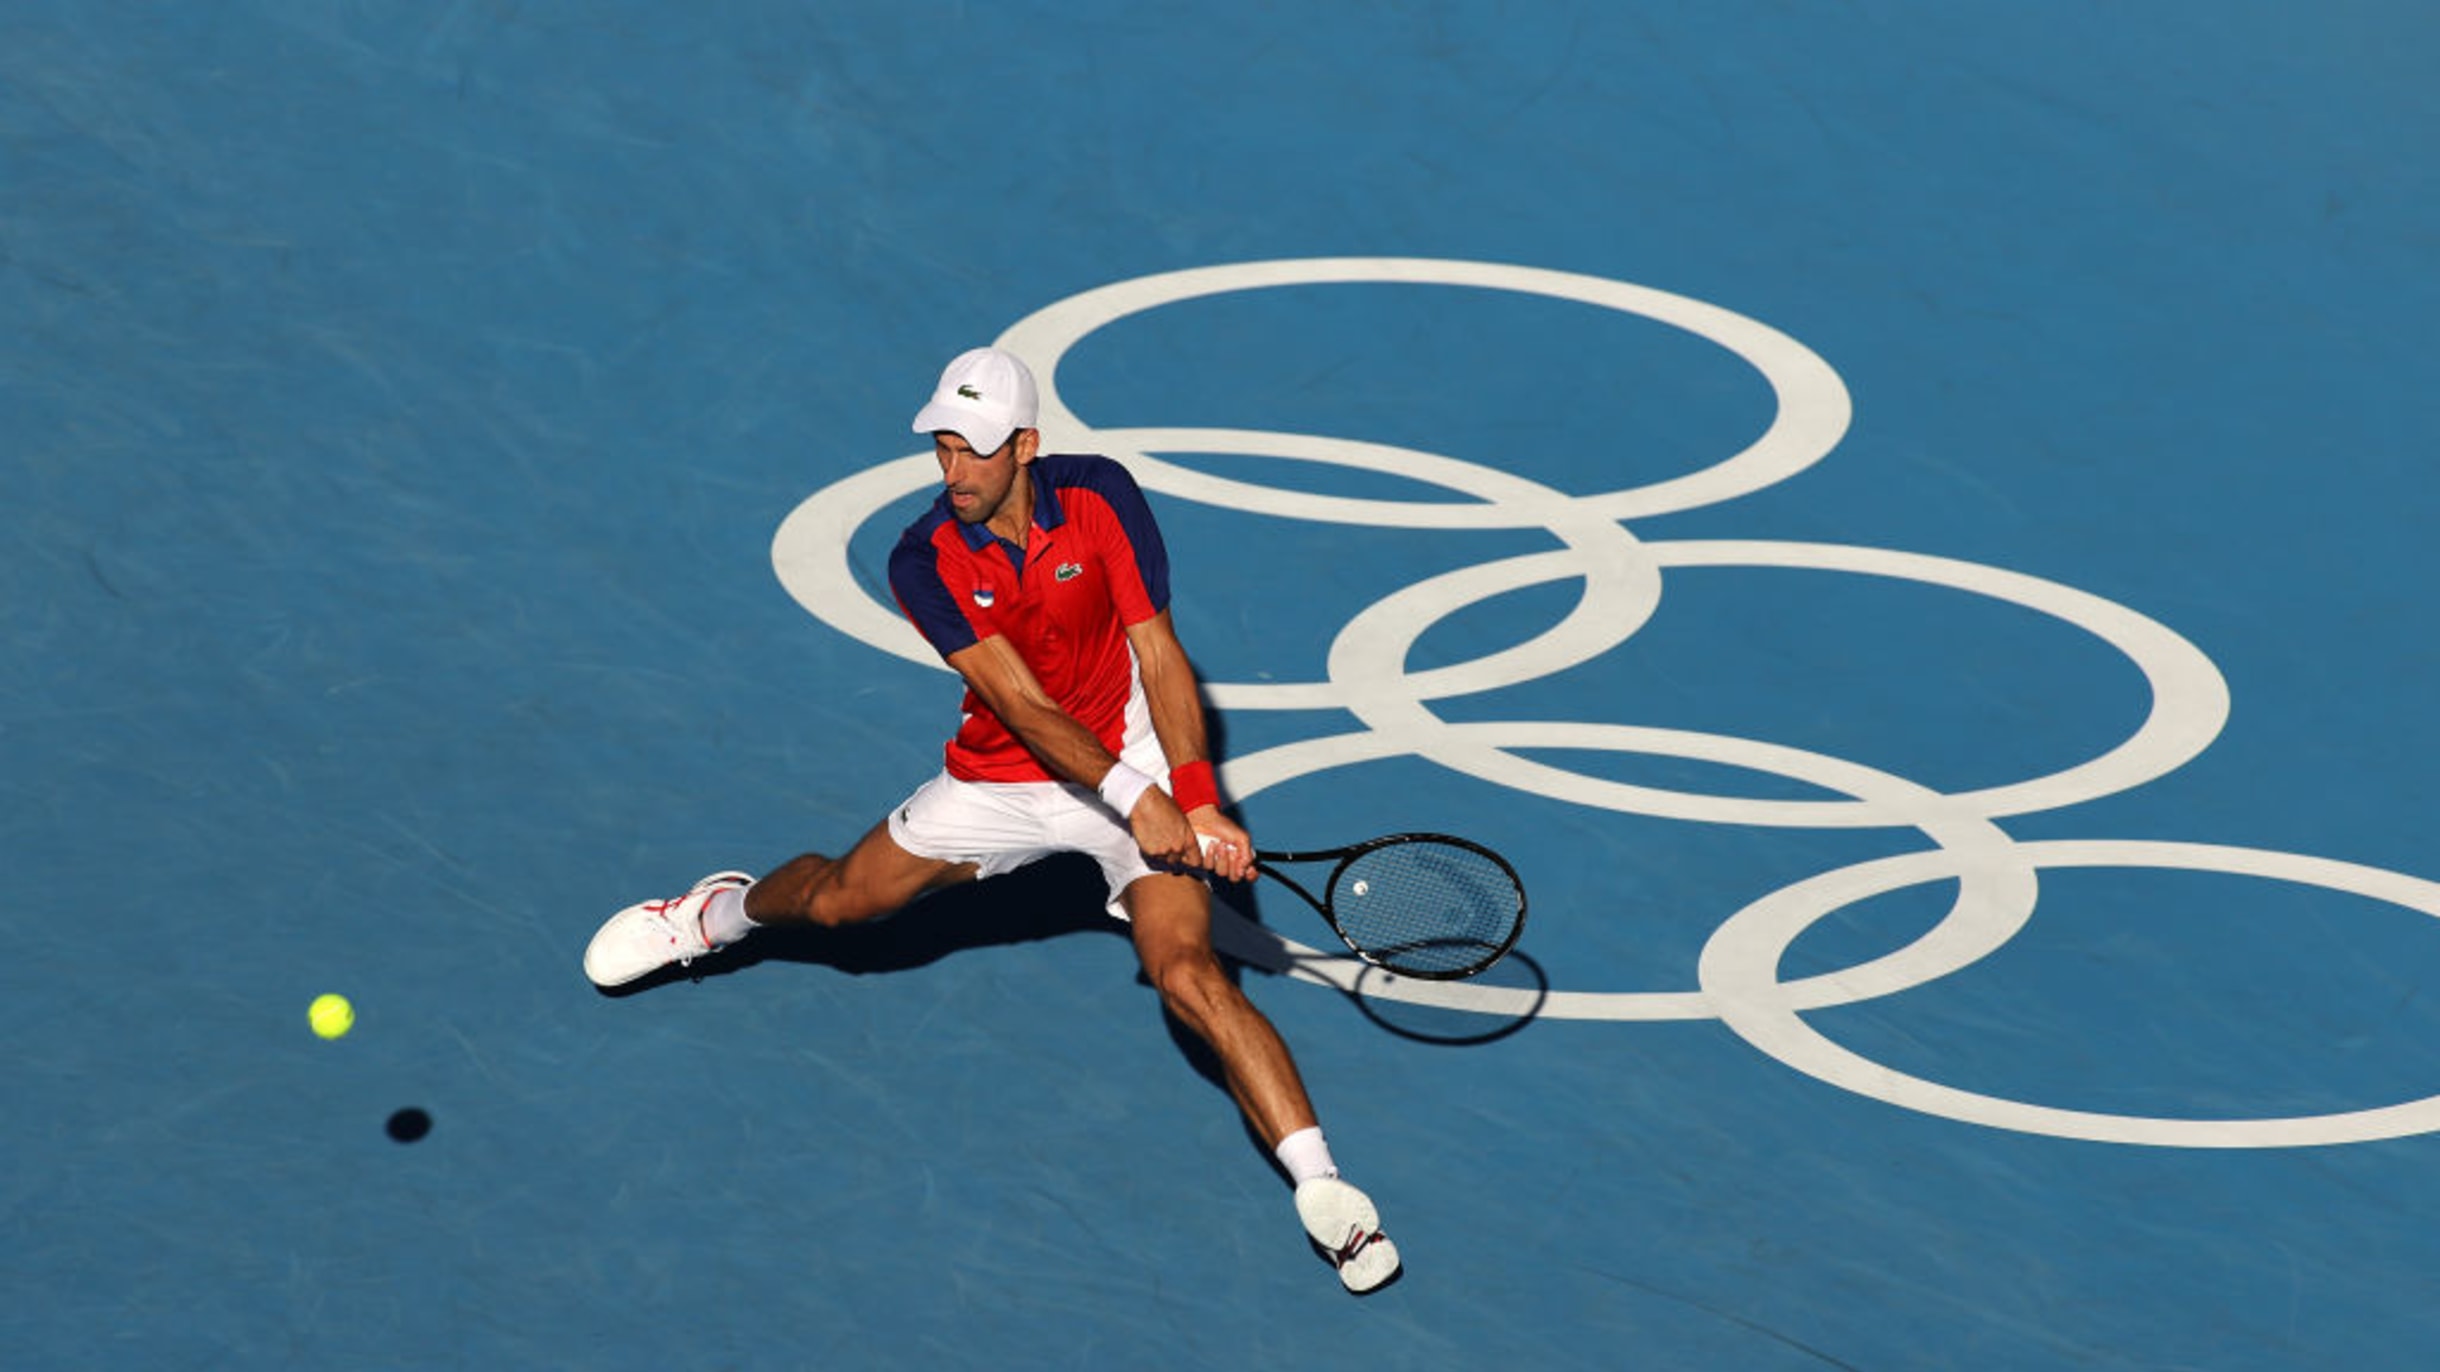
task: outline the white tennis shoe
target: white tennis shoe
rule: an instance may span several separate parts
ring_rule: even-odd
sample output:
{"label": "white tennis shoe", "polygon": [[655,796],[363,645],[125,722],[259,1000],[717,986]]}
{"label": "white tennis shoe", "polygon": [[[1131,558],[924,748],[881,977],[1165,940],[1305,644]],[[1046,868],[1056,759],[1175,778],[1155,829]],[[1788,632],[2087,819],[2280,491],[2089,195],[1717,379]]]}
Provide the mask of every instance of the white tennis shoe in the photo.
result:
{"label": "white tennis shoe", "polygon": [[1295,1205],[1309,1237],[1334,1266],[1348,1291],[1360,1294],[1377,1289],[1397,1274],[1401,1265],[1395,1245],[1383,1234],[1375,1206],[1361,1190],[1332,1176],[1304,1181],[1295,1191]]}
{"label": "white tennis shoe", "polygon": [[714,892],[750,885],[753,878],[744,872],[726,871],[704,877],[682,896],[633,904],[611,917],[593,937],[584,955],[584,970],[593,983],[604,989],[624,985],[672,963],[683,966],[716,950],[702,932],[701,913]]}

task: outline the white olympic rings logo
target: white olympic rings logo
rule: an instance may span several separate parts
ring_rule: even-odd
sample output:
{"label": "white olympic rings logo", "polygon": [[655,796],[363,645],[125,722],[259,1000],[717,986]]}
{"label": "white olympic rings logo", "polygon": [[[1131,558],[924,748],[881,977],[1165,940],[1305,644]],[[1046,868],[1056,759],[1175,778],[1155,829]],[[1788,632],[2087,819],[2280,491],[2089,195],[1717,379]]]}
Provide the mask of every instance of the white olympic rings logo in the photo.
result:
{"label": "white olympic rings logo", "polygon": [[[2179,634],[2114,602],[2041,579],[1976,563],[1868,547],[1767,541],[1638,541],[1621,521],[1709,505],[1770,486],[1820,461],[1845,435],[1852,409],[1844,383],[1823,359],[1778,331],[1710,304],[1604,278],[1502,264],[1403,258],[1332,258],[1215,266],[1134,279],[1075,295],[1017,322],[997,342],[1036,368],[1044,426],[1125,462],[1146,488],[1177,498],[1292,519],[1394,529],[1547,529],[1563,547],[1436,575],[1375,602],[1336,635],[1318,682],[1207,683],[1211,703],[1224,710],[1343,709],[1362,729],[1268,748],[1223,763],[1225,790],[1240,801],[1292,779],[1364,761],[1409,755],[1540,797],[1649,817],[1763,826],[1918,829],[1934,848],[1829,871],[1774,891],[1731,915],[1706,942],[1693,991],[1559,991],[1369,978],[1362,994],[1489,1014],[1620,1020],[1716,1019],[1779,1062],[1855,1093],[1949,1119],[2062,1138],[2181,1147],[2274,1147],[2368,1141],[2440,1130],[2440,1095],[2354,1112],[2278,1118],[2195,1119],[2088,1113],[1994,1098],[1905,1075],[1846,1050],[1807,1026],[1799,1012],[1883,997],[1959,971],[2001,947],[2032,918],[2043,868],[2160,867],[2237,874],[2323,887],[2440,916],[2440,885],[2394,872],[2306,856],[2216,845],[2120,840],[2016,842],[1995,821],[2112,796],[2172,772],[2208,748],[2229,717],[2229,689],[2213,662]],[[1480,288],[1574,301],[1661,322],[1727,349],[1762,374],[1778,401],[1773,423],[1744,451],[1703,470],[1635,488],[1582,496],[1450,457],[1340,439],[1230,429],[1094,428],[1066,408],[1055,381],[1059,361],[1085,336],[1128,315],[1208,295],[1326,283],[1400,283]],[[2081,629],[2126,656],[2149,684],[2152,708],[2133,734],[2105,752],[2050,775],[1948,795],[1856,763],[1765,742],[1666,729],[1573,721],[1450,722],[1430,702],[1522,683],[1597,658],[1635,634],[1659,606],[1663,570],[1728,566],[1834,572],[1928,583],[2023,607]],[[856,473],[808,497],[780,526],[772,553],[779,580],[804,607],[842,632],[911,661],[947,670],[909,624],[859,586],[847,557],[851,538],[880,509],[938,480],[928,450]],[[1959,887],[1948,914],[1906,947],[1836,973],[1783,982],[1779,963],[1805,929],[1853,902],[1937,880]],[[1579,582],[1576,607],[1540,635],[1473,661],[1409,673],[1408,652],[1433,625],[1483,600],[1531,585]],[[1586,776],[1518,755],[1516,748],[1605,751],[1711,762],[1806,783],[1845,799],[1765,799],[1653,789]],[[1456,493],[1449,502],[1355,499],[1251,485],[1160,461],[1161,452],[1237,453],[1393,473]],[[1299,944],[1216,906],[1217,933],[1232,953],[1309,981],[1355,992],[1363,964]]]}

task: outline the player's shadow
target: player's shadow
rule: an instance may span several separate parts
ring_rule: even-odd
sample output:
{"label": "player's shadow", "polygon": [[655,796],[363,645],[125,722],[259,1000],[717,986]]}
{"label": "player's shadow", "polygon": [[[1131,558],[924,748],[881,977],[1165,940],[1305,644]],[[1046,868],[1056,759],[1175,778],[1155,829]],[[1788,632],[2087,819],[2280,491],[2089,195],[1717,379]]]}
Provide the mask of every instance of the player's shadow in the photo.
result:
{"label": "player's shadow", "polygon": [[1124,926],[1106,914],[1103,880],[1096,864],[1082,854],[1061,854],[987,881],[962,883],[925,895],[895,914],[834,929],[787,925],[765,927],[741,944],[682,968],[669,968],[620,991],[638,991],[675,981],[724,976],[767,962],[816,965],[857,976],[901,972],[923,967],[962,951],[1023,944],[1086,933],[1125,935]]}
{"label": "player's shadow", "polygon": [[[1064,853],[988,881],[964,883],[926,895],[897,914],[837,929],[773,925],[738,946],[605,993],[619,998],[677,981],[718,978],[766,963],[812,964],[857,976],[912,971],[964,951],[1037,942],[1079,934],[1125,936],[1127,927],[1107,914],[1102,874],[1089,857]],[[1446,1046],[1478,1045],[1506,1037],[1524,1028],[1534,1015],[1492,1016],[1413,1005],[1367,993],[1361,976],[1347,998],[1376,1026],[1403,1039]],[[1262,929],[1260,882],[1242,885],[1214,884],[1215,903],[1258,927],[1249,942],[1220,950],[1223,972],[1240,987],[1247,968],[1277,976],[1293,965],[1286,951]],[[1180,1057],[1225,1098],[1229,1093],[1220,1060],[1202,1040],[1164,1008],[1160,1018]],[[1501,966],[1528,969],[1534,985],[1548,992],[1538,964],[1514,951]],[[1250,1147],[1277,1169],[1269,1144],[1239,1115]]]}
{"label": "player's shadow", "polygon": [[[1127,928],[1105,911],[1106,888],[1098,866],[1084,854],[1070,853],[1047,858],[991,880],[964,883],[927,894],[899,913],[836,929],[774,925],[728,950],[653,975],[606,994],[622,997],[674,982],[719,977],[765,963],[811,964],[858,976],[919,969],[962,951],[1025,944],[1085,933],[1124,936]],[[1532,989],[1521,1013],[1486,1014],[1413,1003],[1381,993],[1378,969],[1367,969],[1344,994],[1374,1025],[1402,1039],[1444,1046],[1475,1046],[1506,1038],[1534,1021],[1549,991],[1540,964],[1516,949],[1494,970],[1501,985]],[[1241,988],[1246,967],[1274,976],[1290,971],[1297,957],[1263,927],[1264,882],[1214,883],[1215,919],[1233,912],[1254,928],[1232,932],[1235,945],[1218,948],[1225,976]],[[1164,1008],[1160,1018],[1177,1050],[1194,1071],[1225,1096],[1229,1094],[1222,1064],[1207,1044]],[[1269,1144],[1240,1116],[1253,1149],[1276,1167]],[[1211,712],[1212,742],[1223,744],[1223,716]]]}
{"label": "player's shadow", "polygon": [[[1060,854],[987,881],[966,882],[925,895],[898,913],[837,929],[775,925],[760,930],[743,943],[680,967],[671,967],[603,994],[621,998],[675,982],[716,979],[770,963],[818,966],[857,976],[912,971],[965,951],[1023,944],[1082,934],[1126,936],[1126,927],[1105,912],[1106,889],[1098,866],[1083,854]],[[1228,1089],[1218,1057],[1190,1030],[1163,1008],[1160,1016],[1174,1044],[1191,1068],[1225,1095]],[[1224,955],[1221,964],[1233,983],[1241,984],[1244,963]],[[1268,1143],[1253,1137],[1257,1152],[1268,1158]],[[1136,978],[1149,989],[1149,979],[1139,970]]]}

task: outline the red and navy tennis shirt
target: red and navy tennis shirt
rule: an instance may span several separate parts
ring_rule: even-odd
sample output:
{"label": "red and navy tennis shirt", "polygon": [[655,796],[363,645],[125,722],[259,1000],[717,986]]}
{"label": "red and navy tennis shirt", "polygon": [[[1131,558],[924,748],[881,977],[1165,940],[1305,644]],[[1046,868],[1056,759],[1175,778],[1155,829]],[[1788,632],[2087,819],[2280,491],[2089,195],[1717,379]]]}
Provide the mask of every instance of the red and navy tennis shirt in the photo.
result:
{"label": "red and navy tennis shirt", "polygon": [[[996,633],[1008,639],[1054,701],[1091,731],[1114,755],[1120,751],[1135,673],[1124,630],[1159,614],[1170,603],[1165,549],[1143,494],[1123,465],[1095,455],[1044,455],[1032,462],[1033,526],[1022,550],[983,526],[957,520],[945,493],[904,532],[889,561],[889,584],[903,612],[944,658]],[[946,749],[947,771],[961,780],[999,782],[1056,779],[970,689],[964,698],[965,721]]]}

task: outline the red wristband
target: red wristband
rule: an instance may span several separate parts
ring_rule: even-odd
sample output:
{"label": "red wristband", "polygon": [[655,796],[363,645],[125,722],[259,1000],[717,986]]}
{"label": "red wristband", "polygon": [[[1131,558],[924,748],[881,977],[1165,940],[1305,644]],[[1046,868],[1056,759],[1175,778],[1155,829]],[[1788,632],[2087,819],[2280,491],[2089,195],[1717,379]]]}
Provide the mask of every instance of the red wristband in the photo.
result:
{"label": "red wristband", "polygon": [[1169,779],[1171,795],[1181,811],[1189,813],[1206,805],[1218,805],[1219,796],[1212,764],[1206,760],[1197,760],[1172,768]]}

